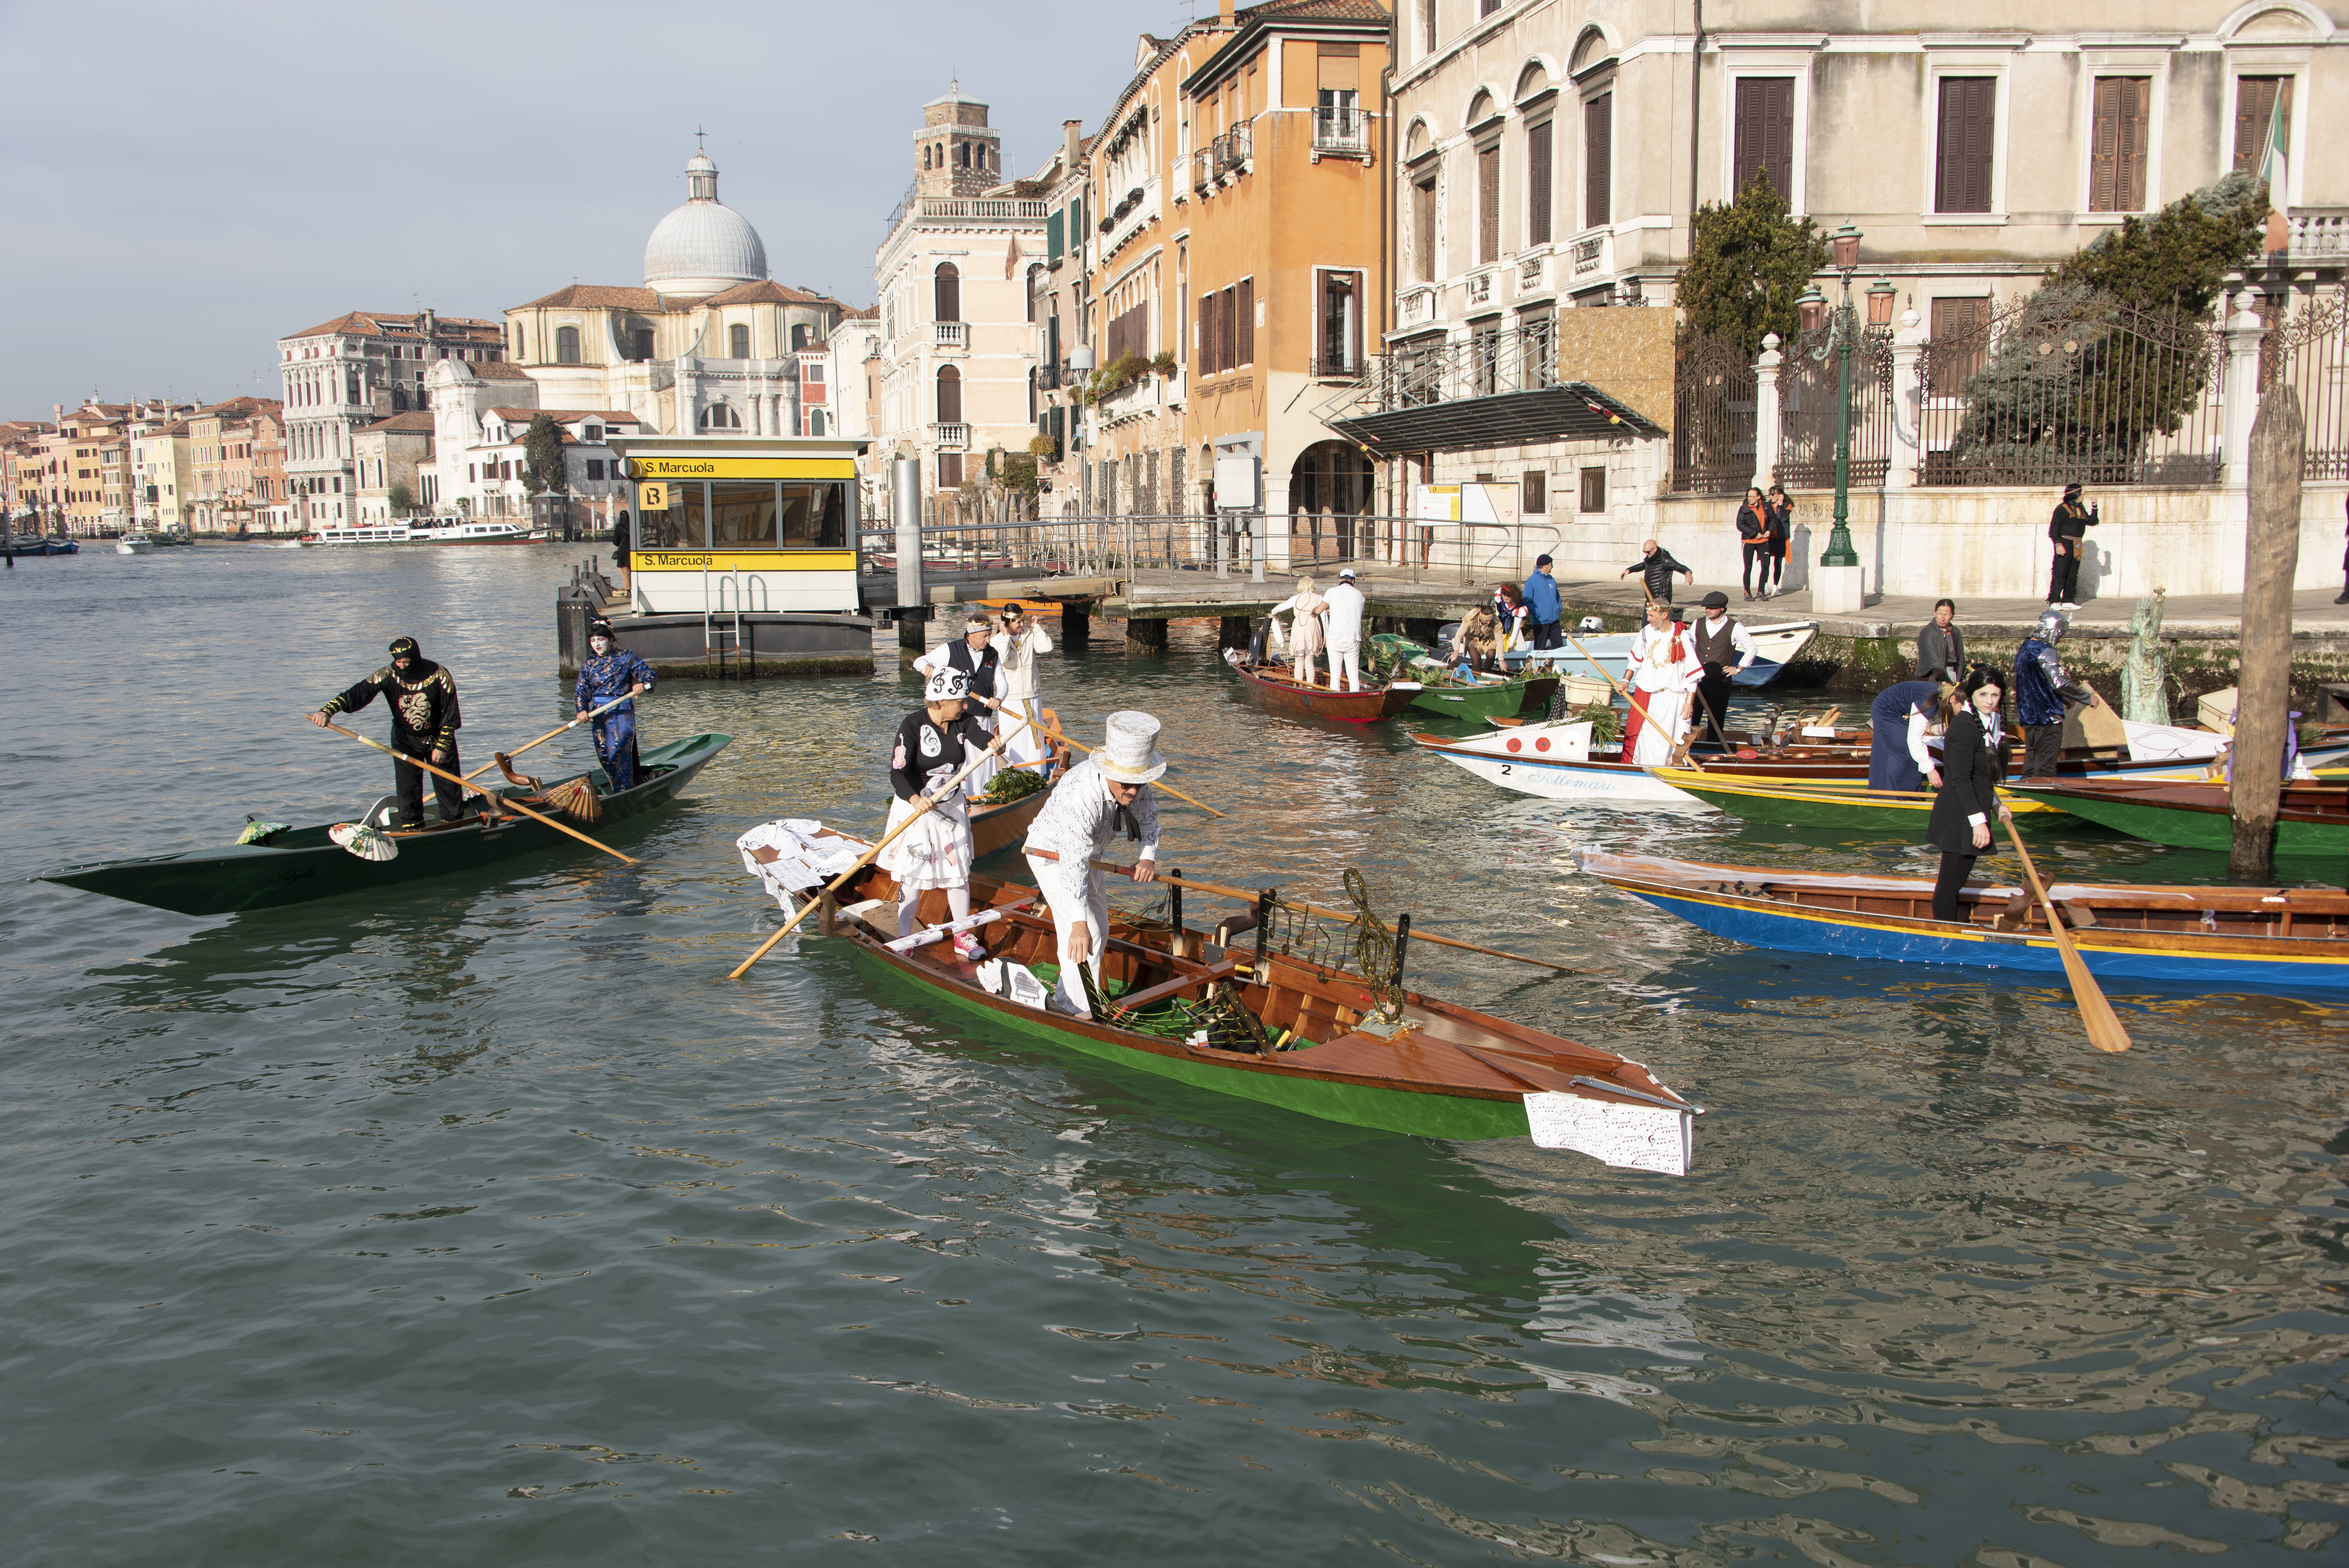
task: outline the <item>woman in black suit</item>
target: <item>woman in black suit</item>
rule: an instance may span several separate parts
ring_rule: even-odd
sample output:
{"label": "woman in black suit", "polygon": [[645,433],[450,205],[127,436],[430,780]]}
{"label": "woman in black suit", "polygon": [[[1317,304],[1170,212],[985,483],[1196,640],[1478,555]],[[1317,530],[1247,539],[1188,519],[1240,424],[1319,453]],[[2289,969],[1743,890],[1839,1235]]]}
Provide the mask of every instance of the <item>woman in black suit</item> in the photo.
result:
{"label": "woman in black suit", "polygon": [[1992,845],[1992,817],[2004,820],[2010,813],[1997,797],[2002,687],[1997,673],[1978,665],[1963,685],[1947,725],[1940,784],[1929,821],[1928,842],[1943,855],[1931,904],[1935,920],[1962,922],[1959,895],[1978,857]]}

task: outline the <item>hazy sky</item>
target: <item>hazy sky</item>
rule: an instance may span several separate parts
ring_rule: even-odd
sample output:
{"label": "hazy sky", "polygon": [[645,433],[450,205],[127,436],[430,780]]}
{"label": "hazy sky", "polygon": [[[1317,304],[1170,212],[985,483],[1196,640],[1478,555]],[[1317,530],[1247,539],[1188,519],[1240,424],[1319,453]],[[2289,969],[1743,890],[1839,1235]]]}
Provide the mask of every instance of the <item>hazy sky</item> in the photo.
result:
{"label": "hazy sky", "polygon": [[682,170],[703,125],[726,201],[758,227],[775,278],[870,304],[872,252],[909,179],[919,108],[956,75],[1004,133],[1006,171],[1030,172],[1057,145],[1062,119],[1082,118],[1090,132],[1132,71],[1137,34],[1173,32],[1195,9],[1184,0],[1082,0],[1013,5],[976,0],[647,4],[481,0],[353,6],[326,4],[0,3],[0,144],[10,221],[0,224],[0,288],[18,302],[18,332],[0,363],[0,418],[40,418],[88,397],[277,395],[274,340],[357,307],[485,317],[574,282],[638,284],[647,232],[686,196]]}

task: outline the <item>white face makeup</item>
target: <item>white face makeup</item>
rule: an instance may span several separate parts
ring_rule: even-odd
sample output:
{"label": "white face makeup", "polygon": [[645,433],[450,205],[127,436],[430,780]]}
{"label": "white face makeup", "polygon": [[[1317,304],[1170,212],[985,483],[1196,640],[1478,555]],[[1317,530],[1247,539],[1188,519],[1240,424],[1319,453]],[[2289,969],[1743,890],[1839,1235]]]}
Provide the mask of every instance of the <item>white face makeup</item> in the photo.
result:
{"label": "white face makeup", "polygon": [[599,635],[592,637],[590,641],[591,649],[599,655],[608,651],[611,645],[609,639]]}

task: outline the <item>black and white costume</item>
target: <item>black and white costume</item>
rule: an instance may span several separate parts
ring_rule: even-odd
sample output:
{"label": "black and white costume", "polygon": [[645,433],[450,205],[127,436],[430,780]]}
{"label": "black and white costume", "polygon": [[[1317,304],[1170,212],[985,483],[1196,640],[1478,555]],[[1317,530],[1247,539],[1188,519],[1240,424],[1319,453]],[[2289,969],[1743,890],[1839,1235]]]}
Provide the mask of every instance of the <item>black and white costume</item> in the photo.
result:
{"label": "black and white costume", "polygon": [[[966,636],[947,642],[915,662],[913,668],[930,677],[950,669],[963,676],[970,705],[967,716],[990,739],[999,727],[994,713],[978,699],[1001,700],[1000,656],[992,641],[974,654]],[[972,772],[962,786],[966,798],[976,800],[983,794],[1001,765],[999,759],[991,758]]]}
{"label": "black and white costume", "polygon": [[926,709],[907,716],[897,728],[889,769],[894,799],[886,828],[891,831],[916,812],[915,799],[928,794],[936,804],[884,851],[876,861],[895,878],[909,907],[916,894],[929,888],[967,889],[975,852],[966,801],[960,789],[947,790],[946,785],[971,757],[984,751],[993,738],[967,713],[942,725],[931,719]]}

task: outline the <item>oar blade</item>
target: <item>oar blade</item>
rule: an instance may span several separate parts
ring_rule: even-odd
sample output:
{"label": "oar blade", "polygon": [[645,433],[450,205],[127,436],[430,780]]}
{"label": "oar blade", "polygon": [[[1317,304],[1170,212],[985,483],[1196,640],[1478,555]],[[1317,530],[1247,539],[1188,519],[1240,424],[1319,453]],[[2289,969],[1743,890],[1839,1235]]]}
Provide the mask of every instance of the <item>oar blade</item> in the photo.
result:
{"label": "oar blade", "polygon": [[2061,946],[2063,960],[2090,1043],[2097,1050],[2108,1053],[2127,1052],[2133,1044],[2112,1006],[2089,973],[2076,944],[2067,940]]}

